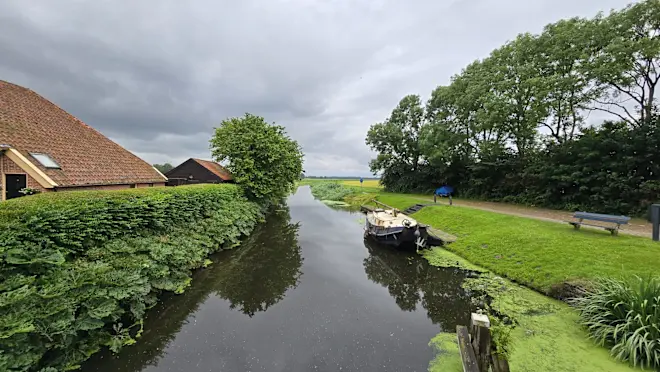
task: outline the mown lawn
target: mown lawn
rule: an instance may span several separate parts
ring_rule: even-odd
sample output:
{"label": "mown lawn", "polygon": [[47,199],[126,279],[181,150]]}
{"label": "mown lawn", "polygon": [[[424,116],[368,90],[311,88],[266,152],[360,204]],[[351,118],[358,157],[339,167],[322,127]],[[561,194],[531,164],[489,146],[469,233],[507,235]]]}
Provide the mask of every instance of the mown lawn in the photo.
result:
{"label": "mown lawn", "polygon": [[[660,260],[660,244],[646,238],[626,235],[612,236],[607,231],[590,229],[574,230],[570,225],[543,221],[456,206],[430,206],[413,215],[418,220],[457,236],[458,240],[446,248],[471,262],[517,282],[549,294],[554,285],[582,279],[591,280],[600,276],[611,277],[656,274]],[[378,198],[382,202],[402,209],[418,202],[417,198],[406,195],[382,193]]]}

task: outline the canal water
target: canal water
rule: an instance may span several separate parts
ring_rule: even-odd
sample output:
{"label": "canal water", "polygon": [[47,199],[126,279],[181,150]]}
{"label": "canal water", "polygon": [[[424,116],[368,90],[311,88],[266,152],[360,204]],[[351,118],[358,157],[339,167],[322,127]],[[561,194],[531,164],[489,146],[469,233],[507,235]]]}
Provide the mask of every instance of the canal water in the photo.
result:
{"label": "canal water", "polygon": [[215,255],[211,266],[196,273],[192,286],[183,295],[171,295],[148,313],[142,336],[135,345],[126,347],[116,356],[102,351],[83,366],[83,371],[160,371],[426,371],[435,353],[428,344],[430,339],[443,330],[454,332],[456,324],[468,324],[471,302],[460,286],[465,276],[460,270],[434,268],[416,254],[403,253],[369,243],[363,239],[363,214],[334,210],[313,199],[309,187],[301,187],[288,201],[288,206],[274,213],[238,248]]}

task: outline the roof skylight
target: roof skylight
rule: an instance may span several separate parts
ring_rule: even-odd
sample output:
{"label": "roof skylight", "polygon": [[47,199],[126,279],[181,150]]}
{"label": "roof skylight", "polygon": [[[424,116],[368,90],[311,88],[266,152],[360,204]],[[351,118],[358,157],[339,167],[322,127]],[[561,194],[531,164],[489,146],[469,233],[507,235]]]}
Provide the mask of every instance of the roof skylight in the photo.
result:
{"label": "roof skylight", "polygon": [[39,153],[30,153],[30,155],[34,158],[42,165],[47,168],[57,169],[61,168],[59,164],[47,154]]}

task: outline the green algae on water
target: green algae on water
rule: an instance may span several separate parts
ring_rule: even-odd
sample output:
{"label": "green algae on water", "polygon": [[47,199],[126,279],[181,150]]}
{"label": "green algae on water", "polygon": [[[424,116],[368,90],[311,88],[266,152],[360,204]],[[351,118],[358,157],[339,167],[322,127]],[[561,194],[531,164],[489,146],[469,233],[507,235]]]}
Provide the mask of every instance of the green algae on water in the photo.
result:
{"label": "green algae on water", "polygon": [[429,372],[462,372],[463,368],[458,344],[456,334],[452,333],[440,333],[432,339],[429,344],[431,346],[436,350],[436,357],[431,362],[428,368]]}
{"label": "green algae on water", "polygon": [[[431,265],[443,267],[457,267],[481,273],[477,277],[465,279],[464,288],[475,293],[481,293],[490,298],[489,311],[512,325],[509,342],[509,362],[512,371],[554,371],[595,372],[606,371],[610,372],[639,371],[639,369],[617,361],[610,355],[608,350],[597,345],[590,340],[586,331],[578,323],[579,318],[577,312],[566,304],[519,285],[478,267],[455,255],[440,248],[436,248],[422,253]],[[438,352],[436,358],[430,363],[429,370],[433,372],[440,371],[452,371],[447,360],[451,358],[449,352]],[[451,350],[446,333],[442,333],[431,341],[440,350]],[[460,364],[460,357],[457,353],[455,360]]]}

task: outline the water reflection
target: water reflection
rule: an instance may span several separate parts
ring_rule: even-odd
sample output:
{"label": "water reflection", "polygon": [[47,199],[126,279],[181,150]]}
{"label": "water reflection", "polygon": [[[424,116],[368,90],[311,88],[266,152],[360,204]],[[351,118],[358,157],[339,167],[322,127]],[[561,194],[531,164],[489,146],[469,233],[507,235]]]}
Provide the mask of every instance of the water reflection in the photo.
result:
{"label": "water reflection", "polygon": [[95,355],[83,367],[83,371],[141,371],[147,367],[156,365],[166,349],[179,333],[184,325],[195,320],[190,318],[205,302],[212,294],[230,302],[230,307],[251,317],[258,312],[265,311],[283,298],[287,290],[294,288],[298,285],[301,274],[302,259],[301,249],[297,241],[299,224],[291,224],[288,206],[282,206],[279,210],[275,211],[235,250],[221,252],[212,257],[213,265],[194,274],[192,286],[182,295],[166,295],[161,302],[148,313],[144,326],[144,333],[136,344],[125,348],[116,356],[106,350]]}
{"label": "water reflection", "polygon": [[301,251],[297,238],[299,223],[291,224],[289,210],[287,206],[281,206],[268,220],[265,225],[255,231],[241,246],[237,254],[222,262],[222,280],[218,280],[214,286],[216,295],[231,302],[231,309],[236,309],[251,317],[258,312],[265,311],[284,297],[286,290],[297,287],[301,274],[302,258]]}
{"label": "water reflection", "polygon": [[397,251],[389,247],[383,246],[369,239],[365,239],[364,243],[369,252],[369,256],[363,260],[363,264],[368,278],[386,288],[398,306],[404,311],[416,311],[419,305],[426,310],[428,316],[434,324],[438,324],[443,330],[454,330],[456,324],[468,324],[470,311],[472,306],[469,295],[461,286],[468,273],[456,268],[440,268],[429,265],[426,260],[414,254]]}
{"label": "water reflection", "polygon": [[[166,299],[148,313],[142,337],[137,344],[126,348],[117,356],[106,354],[97,356],[83,367],[84,371],[170,372],[189,371],[267,371],[271,372],[344,371],[425,371],[434,352],[427,342],[443,329],[451,329],[469,321],[470,303],[460,286],[465,273],[458,270],[433,268],[421,257],[363,243],[363,223],[357,223],[358,215],[333,210],[312,198],[309,188],[302,188],[288,200],[292,218],[287,207],[271,216],[266,223],[258,227],[239,249],[216,254],[213,266],[195,273],[193,285],[182,295]],[[302,224],[292,224],[291,219]]]}

